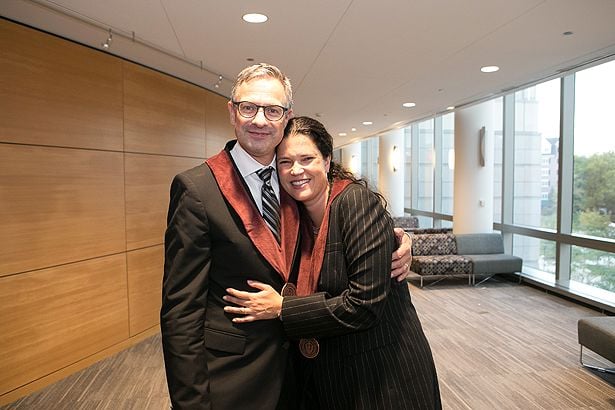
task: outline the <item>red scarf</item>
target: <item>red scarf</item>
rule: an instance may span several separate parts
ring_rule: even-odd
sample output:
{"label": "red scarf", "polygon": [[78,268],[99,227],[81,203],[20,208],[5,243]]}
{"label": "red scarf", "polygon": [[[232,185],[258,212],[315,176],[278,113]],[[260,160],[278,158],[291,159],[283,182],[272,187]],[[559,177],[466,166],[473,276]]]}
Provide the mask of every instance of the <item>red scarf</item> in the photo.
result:
{"label": "red scarf", "polygon": [[332,201],[353,181],[346,179],[342,180],[334,180],[326,207],[324,217],[315,240],[314,239],[312,229],[312,223],[306,211],[302,213],[301,230],[302,228],[301,253],[300,268],[297,283],[297,295],[302,296],[312,294],[316,291],[323,263],[329,224],[329,213]]}

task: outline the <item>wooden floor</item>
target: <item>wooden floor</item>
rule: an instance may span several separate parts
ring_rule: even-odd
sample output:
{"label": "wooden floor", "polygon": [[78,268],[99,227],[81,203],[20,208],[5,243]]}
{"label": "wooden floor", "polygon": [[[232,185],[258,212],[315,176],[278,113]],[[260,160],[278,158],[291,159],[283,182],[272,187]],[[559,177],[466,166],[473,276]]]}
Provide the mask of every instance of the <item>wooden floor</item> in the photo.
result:
{"label": "wooden floor", "polygon": [[[465,281],[448,280],[431,287],[420,289],[411,284],[410,291],[432,348],[438,371],[444,409],[615,409],[615,377],[587,371],[578,364],[577,325],[578,318],[601,315],[595,311],[531,287],[507,282],[490,281],[477,287],[469,287]],[[169,409],[159,334],[131,348],[1,409]]]}

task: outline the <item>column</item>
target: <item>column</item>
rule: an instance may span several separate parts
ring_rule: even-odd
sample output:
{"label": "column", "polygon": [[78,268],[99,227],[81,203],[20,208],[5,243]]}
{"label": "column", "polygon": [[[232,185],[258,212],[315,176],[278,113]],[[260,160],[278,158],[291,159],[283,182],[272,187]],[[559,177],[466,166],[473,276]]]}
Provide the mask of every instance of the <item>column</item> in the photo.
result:
{"label": "column", "polygon": [[[472,233],[491,232],[493,227],[493,159],[494,101],[487,101],[455,112],[455,157],[454,196],[454,233]],[[484,137],[481,137],[481,130],[484,126]]]}
{"label": "column", "polygon": [[357,142],[343,147],[341,148],[342,154],[342,160],[341,165],[347,170],[351,171],[356,177],[360,177],[361,171],[361,143]]}

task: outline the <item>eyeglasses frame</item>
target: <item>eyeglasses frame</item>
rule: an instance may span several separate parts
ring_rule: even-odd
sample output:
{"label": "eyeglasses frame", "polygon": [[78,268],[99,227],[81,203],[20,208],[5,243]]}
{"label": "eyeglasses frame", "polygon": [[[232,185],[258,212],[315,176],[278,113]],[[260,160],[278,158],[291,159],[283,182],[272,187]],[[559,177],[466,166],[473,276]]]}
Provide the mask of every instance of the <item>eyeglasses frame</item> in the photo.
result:
{"label": "eyeglasses frame", "polygon": [[[283,119],[290,108],[279,105],[274,104],[265,106],[256,104],[249,101],[231,101],[237,112],[240,116],[244,118],[251,119],[257,116],[259,111],[262,107],[263,114],[267,120],[272,121],[279,121]],[[242,114],[239,109],[239,105],[242,103],[248,103],[253,105],[257,107],[256,113],[252,116],[247,116]],[[277,107],[282,108],[283,112],[280,118],[276,119],[270,119],[267,115],[265,109],[269,107]]]}

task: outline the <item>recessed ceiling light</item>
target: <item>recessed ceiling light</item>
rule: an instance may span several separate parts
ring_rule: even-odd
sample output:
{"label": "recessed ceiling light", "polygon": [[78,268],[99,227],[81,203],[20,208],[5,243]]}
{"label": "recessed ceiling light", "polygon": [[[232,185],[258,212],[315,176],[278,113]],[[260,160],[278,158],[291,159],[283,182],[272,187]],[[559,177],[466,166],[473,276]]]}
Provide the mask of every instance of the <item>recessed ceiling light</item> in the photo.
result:
{"label": "recessed ceiling light", "polygon": [[347,136],[347,133],[343,132],[341,132],[337,134],[341,137],[343,137]]}
{"label": "recessed ceiling light", "polygon": [[416,103],[410,102],[406,102],[401,105],[406,108],[411,108],[416,106]]}
{"label": "recessed ceiling light", "polygon": [[353,132],[356,132],[357,130],[357,129],[353,127],[352,129],[351,127],[351,131]]}
{"label": "recessed ceiling light", "polygon": [[368,126],[366,125],[371,125],[374,123],[370,121],[365,121],[363,122],[362,123],[362,124]]}
{"label": "recessed ceiling light", "polygon": [[243,15],[243,20],[249,23],[261,23],[265,22],[269,19],[266,15],[258,13],[251,13]]}
{"label": "recessed ceiling light", "polygon": [[445,109],[449,110],[454,110],[455,108],[455,106],[450,106]]}
{"label": "recessed ceiling light", "polygon": [[500,68],[497,66],[482,66],[480,70],[485,73],[489,73],[498,71]]}
{"label": "recessed ceiling light", "polygon": [[562,33],[564,36],[568,36],[573,34],[573,32],[571,31],[566,31]]}

